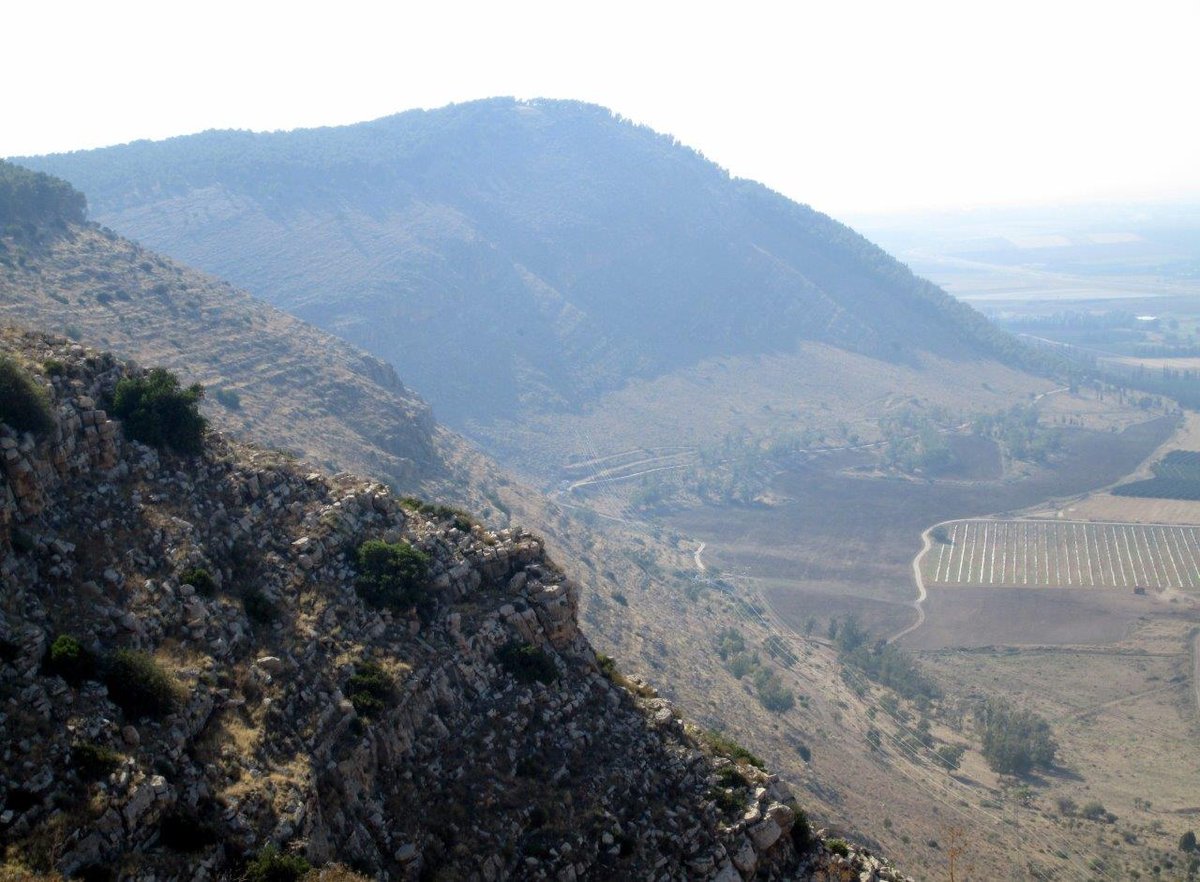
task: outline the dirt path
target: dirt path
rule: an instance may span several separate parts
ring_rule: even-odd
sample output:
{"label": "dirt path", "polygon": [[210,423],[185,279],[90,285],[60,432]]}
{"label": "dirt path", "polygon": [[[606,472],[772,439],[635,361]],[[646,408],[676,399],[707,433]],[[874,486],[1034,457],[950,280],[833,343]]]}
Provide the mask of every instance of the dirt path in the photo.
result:
{"label": "dirt path", "polygon": [[615,483],[628,480],[647,474],[688,467],[689,463],[670,465],[647,469],[632,473],[585,479],[574,482],[569,485],[568,490],[572,491],[579,488],[601,484]]}
{"label": "dirt path", "polygon": [[694,553],[694,559],[697,569],[701,572],[705,572],[707,568],[701,559],[701,555],[707,545],[702,541]]}
{"label": "dirt path", "polygon": [[1193,683],[1198,710],[1200,710],[1200,630],[1194,635],[1192,648],[1193,668]]}
{"label": "dirt path", "polygon": [[927,597],[927,593],[920,567],[920,563],[923,557],[932,547],[932,531],[942,524],[937,524],[926,529],[922,534],[922,549],[914,558],[912,562],[913,577],[918,591],[918,596],[911,604],[917,614],[916,622],[891,636],[887,642],[891,643],[918,629],[927,620],[923,605]]}
{"label": "dirt path", "polygon": [[1065,386],[1037,394],[1033,400],[1035,403],[1040,401],[1046,397],[1055,394],[1067,391],[1069,391],[1070,386]]}
{"label": "dirt path", "polygon": [[[695,452],[697,448],[690,446],[661,446],[659,447],[635,448],[617,453],[598,457],[573,463],[569,463],[564,466],[564,470],[593,470],[605,463],[627,457],[640,456],[644,457],[648,454],[655,454],[654,459],[669,455],[678,455],[682,452]],[[663,454],[658,451],[676,451],[671,454]],[[628,461],[622,465],[629,465]],[[605,466],[610,469],[613,466]]]}
{"label": "dirt path", "polygon": [[1178,689],[1184,683],[1171,683],[1155,687],[1142,691],[1119,697],[1096,705],[1071,712],[1062,717],[1064,721],[1081,719],[1093,714],[1121,704],[1162,692]]}

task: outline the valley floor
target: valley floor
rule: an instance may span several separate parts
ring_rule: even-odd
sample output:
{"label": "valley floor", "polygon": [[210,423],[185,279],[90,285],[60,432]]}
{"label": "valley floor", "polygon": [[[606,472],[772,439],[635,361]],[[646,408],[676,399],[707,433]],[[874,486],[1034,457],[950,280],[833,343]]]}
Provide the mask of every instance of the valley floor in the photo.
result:
{"label": "valley floor", "polygon": [[[856,474],[853,450],[804,463],[772,483],[770,504],[683,510],[662,517],[676,535],[698,537],[687,554],[704,579],[736,587],[727,602],[744,631],[789,647],[778,668],[784,681],[806,700],[753,735],[750,743],[811,748],[811,761],[789,763],[827,813],[875,834],[881,848],[926,878],[944,878],[951,849],[966,840],[975,879],[1122,879],[1183,865],[1174,847],[1188,821],[1200,777],[1192,642],[1200,616],[1190,594],[1168,590],[1167,568],[1198,564],[1190,544],[1184,559],[1180,527],[1122,527],[1124,579],[1150,582],[1148,596],[1134,594],[1130,586],[1082,585],[1089,561],[1067,539],[1079,533],[1098,557],[1104,527],[1082,523],[1081,509],[1108,495],[1103,488],[1139,471],[1147,460],[1194,437],[1195,423],[1123,413],[1107,427],[1098,407],[1062,394],[1056,413],[1083,415],[1099,430],[1069,430],[1068,452],[1054,467],[989,481],[916,481]],[[946,691],[929,729],[935,742],[966,747],[958,770],[942,769],[919,744],[930,737],[915,726],[924,713],[840,663],[824,636],[830,619],[854,615],[876,634],[894,634],[914,625],[912,568],[921,530],[950,516],[983,516],[998,511],[1021,512],[1021,519],[986,523],[1033,524],[1043,558],[1055,549],[1064,554],[1059,587],[1042,558],[1043,587],[931,582],[922,609],[927,619],[901,638]],[[1023,779],[996,775],[984,762],[964,710],[980,695],[1002,695],[1045,715],[1060,743],[1059,760],[1052,772]],[[1107,814],[1096,821],[1081,816],[1079,807],[1099,801]],[[1198,514],[1170,519],[1200,524]]]}

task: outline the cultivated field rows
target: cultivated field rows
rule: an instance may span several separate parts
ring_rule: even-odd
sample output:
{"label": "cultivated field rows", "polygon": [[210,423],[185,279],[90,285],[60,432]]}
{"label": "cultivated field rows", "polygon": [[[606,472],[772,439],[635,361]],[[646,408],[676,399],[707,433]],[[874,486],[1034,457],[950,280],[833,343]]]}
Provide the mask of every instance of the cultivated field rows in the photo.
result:
{"label": "cultivated field rows", "polygon": [[976,520],[945,523],[921,562],[923,577],[928,584],[947,586],[1017,586],[1182,589],[1200,589],[1200,527],[1134,524],[1017,520]]}

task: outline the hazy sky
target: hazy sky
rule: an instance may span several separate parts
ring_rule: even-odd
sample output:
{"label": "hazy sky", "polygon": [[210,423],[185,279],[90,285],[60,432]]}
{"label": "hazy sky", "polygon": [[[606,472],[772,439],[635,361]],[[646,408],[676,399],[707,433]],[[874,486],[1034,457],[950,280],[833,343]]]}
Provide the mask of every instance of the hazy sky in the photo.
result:
{"label": "hazy sky", "polygon": [[0,156],[61,151],[226,127],[263,130],[349,123],[404,110],[497,95],[591,100],[675,136],[731,170],[831,213],[1059,200],[1168,198],[1200,195],[1200,122],[1195,93],[1200,83],[1200,0],[952,2],[826,0],[788,3],[556,2],[287,3],[211,0],[204,2],[37,2],[6,5],[0,79],[5,85]]}

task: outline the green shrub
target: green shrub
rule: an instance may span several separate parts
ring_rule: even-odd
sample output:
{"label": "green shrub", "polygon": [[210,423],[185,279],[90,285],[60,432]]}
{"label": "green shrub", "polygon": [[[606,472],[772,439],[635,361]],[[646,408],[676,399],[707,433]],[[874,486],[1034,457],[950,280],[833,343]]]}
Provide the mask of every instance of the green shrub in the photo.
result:
{"label": "green shrub", "polygon": [[243,607],[248,618],[254,625],[264,625],[273,622],[278,616],[278,611],[274,603],[260,589],[253,587],[245,590],[242,594]]}
{"label": "green shrub", "polygon": [[58,636],[51,645],[47,655],[45,667],[48,673],[60,676],[69,683],[76,684],[93,677],[95,672],[95,661],[89,651],[73,636],[64,634]]}
{"label": "green shrub", "polygon": [[839,623],[836,619],[830,621],[829,631],[830,639],[836,640],[840,662],[857,668],[870,679],[893,690],[901,696],[914,701],[931,699],[939,696],[939,689],[912,657],[895,645],[874,637],[859,624],[856,616],[850,615]]}
{"label": "green shrub", "polygon": [[630,678],[621,673],[617,666],[615,659],[599,652],[596,657],[597,665],[602,676],[613,684],[643,697],[653,697],[655,694],[652,688]]}
{"label": "green shrub", "polygon": [[538,829],[545,826],[549,816],[545,809],[541,805],[536,805],[529,811],[528,824],[529,828],[534,829]]}
{"label": "green shrub", "polygon": [[759,700],[763,707],[774,713],[783,713],[794,707],[795,701],[792,691],[786,688],[775,673],[761,668],[755,676],[755,683]]}
{"label": "green shrub", "polygon": [[228,409],[237,411],[241,409],[241,402],[239,394],[236,391],[228,389],[218,389],[215,394],[216,401]]}
{"label": "green shrub", "polygon": [[602,653],[597,653],[596,658],[597,664],[602,676],[611,681],[618,672],[615,659]]}
{"label": "green shrub", "polygon": [[312,868],[306,859],[300,856],[281,853],[275,846],[271,845],[265,848],[252,860],[248,863],[243,876],[244,882],[296,882]]}
{"label": "green shrub", "polygon": [[106,669],[105,682],[112,700],[130,716],[138,717],[145,716],[160,717],[172,712],[178,700],[177,687],[172,677],[148,654],[139,651],[122,649],[115,652],[109,660]]}
{"label": "green shrub", "polygon": [[203,568],[192,568],[183,572],[180,577],[181,584],[191,585],[198,593],[206,597],[212,597],[217,587],[215,581],[209,572]]}
{"label": "green shrub", "polygon": [[1197,837],[1195,831],[1186,831],[1180,838],[1178,846],[1181,851],[1188,852],[1193,852],[1197,850]]}
{"label": "green shrub", "polygon": [[749,787],[749,781],[736,765],[723,766],[717,773],[716,776],[718,782],[722,787],[731,788],[745,788]]}
{"label": "green shrub", "polygon": [[960,766],[962,757],[966,749],[960,745],[942,744],[937,749],[936,754],[942,765],[951,770],[957,770]]}
{"label": "green shrub", "polygon": [[5,423],[18,431],[44,435],[53,430],[55,423],[49,402],[44,392],[20,366],[8,356],[0,355],[0,422]]}
{"label": "green shrub", "polygon": [[795,657],[791,650],[783,639],[776,635],[771,635],[764,640],[764,649],[775,661],[787,668],[791,668],[795,661]]}
{"label": "green shrub", "polygon": [[744,762],[761,770],[765,768],[765,763],[761,759],[729,737],[716,731],[707,730],[701,733],[700,738],[713,752],[739,763]]}
{"label": "green shrub", "polygon": [[746,807],[746,793],[735,790],[718,788],[714,787],[708,791],[708,798],[712,800],[722,812],[729,814],[743,811]]}
{"label": "green shrub", "polygon": [[357,553],[359,577],[357,583],[358,592],[368,604],[378,608],[388,608],[399,611],[418,605],[425,599],[424,590],[428,576],[429,556],[405,542],[389,543],[379,540],[369,540],[360,546]]}
{"label": "green shrub", "polygon": [[125,431],[131,438],[156,447],[167,447],[182,453],[197,454],[202,450],[203,438],[206,422],[199,412],[198,404],[204,393],[203,387],[198,384],[182,389],[176,376],[163,368],[154,368],[144,377],[122,379],[116,386],[112,413],[124,421]]}
{"label": "green shrub", "polygon": [[531,644],[513,640],[496,650],[495,658],[497,662],[520,682],[528,684],[536,681],[547,685],[553,682],[559,674],[552,659],[544,650]]}
{"label": "green shrub", "polygon": [[845,840],[838,838],[832,838],[827,840],[825,844],[829,851],[842,857],[848,857],[849,853],[849,848],[848,844]]}
{"label": "green shrub", "polygon": [[808,851],[813,843],[811,824],[805,811],[798,806],[793,800],[787,804],[794,810],[794,822],[791,831],[792,842],[796,851],[802,854]]}
{"label": "green shrub", "polygon": [[993,770],[1002,774],[1024,775],[1035,767],[1049,768],[1053,763],[1057,748],[1048,722],[1034,712],[1017,708],[1000,699],[992,699],[976,713],[977,725],[981,733],[983,755]]}
{"label": "green shrub", "polygon": [[162,818],[159,829],[160,843],[167,848],[180,853],[195,853],[217,843],[219,838],[217,830],[210,824],[193,815],[180,811],[174,811]]}
{"label": "green shrub", "polygon": [[98,780],[110,774],[118,768],[121,762],[121,755],[107,747],[87,742],[74,744],[71,749],[71,766],[78,771],[82,778],[89,781]]}
{"label": "green shrub", "polygon": [[392,680],[378,664],[370,661],[364,661],[358,664],[356,671],[347,682],[346,694],[358,713],[365,717],[371,717],[383,710],[390,703],[394,688]]}
{"label": "green shrub", "polygon": [[55,377],[65,375],[67,371],[66,365],[62,361],[55,359],[48,359],[43,362],[43,369],[47,376]]}
{"label": "green shrub", "polygon": [[24,554],[29,554],[37,549],[37,541],[33,534],[22,528],[17,527],[12,530],[11,537],[11,541],[14,551]]}
{"label": "green shrub", "polygon": [[94,863],[85,865],[77,869],[72,876],[73,882],[120,882],[117,874],[111,865]]}
{"label": "green shrub", "polygon": [[441,504],[426,502],[416,497],[408,496],[400,499],[401,505],[408,509],[422,513],[441,520],[451,519],[455,527],[465,532],[469,532],[473,525],[471,517],[468,513],[461,509]]}
{"label": "green shrub", "polygon": [[1090,820],[1101,820],[1108,814],[1103,804],[1097,800],[1091,800],[1083,805],[1079,810],[1080,817]]}

